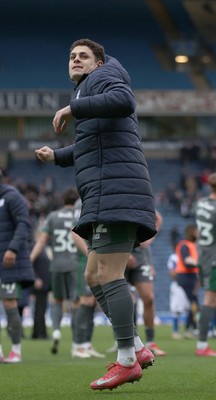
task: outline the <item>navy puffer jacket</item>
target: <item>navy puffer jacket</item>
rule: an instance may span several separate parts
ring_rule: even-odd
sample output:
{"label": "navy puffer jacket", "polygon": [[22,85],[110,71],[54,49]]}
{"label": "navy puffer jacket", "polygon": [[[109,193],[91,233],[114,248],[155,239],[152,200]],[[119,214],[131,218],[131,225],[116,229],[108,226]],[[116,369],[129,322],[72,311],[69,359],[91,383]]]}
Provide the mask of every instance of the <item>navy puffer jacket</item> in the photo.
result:
{"label": "navy puffer jacket", "polygon": [[155,210],[150,180],[147,166],[142,149],[137,119],[135,112],[136,102],[130,87],[130,79],[128,73],[116,59],[107,56],[106,63],[82,78],[75,90],[75,94],[70,104],[76,127],[76,141],[74,145],[61,149],[55,150],[55,161],[57,165],[64,166],[75,165],[77,187],[82,201],[82,209],[80,219],[74,231],[84,238],[88,238],[92,222],[101,223],[131,222],[139,224],[138,235],[140,241],[145,241],[156,234],[155,221]]}
{"label": "navy puffer jacket", "polygon": [[[30,261],[30,228],[28,211],[28,207],[24,198],[19,191],[10,185],[0,183],[0,276],[2,283],[11,283],[15,282],[19,283],[24,287],[31,286],[34,281],[34,274],[32,265]],[[10,267],[3,267],[3,257],[6,250],[13,250],[17,255],[15,265]]]}

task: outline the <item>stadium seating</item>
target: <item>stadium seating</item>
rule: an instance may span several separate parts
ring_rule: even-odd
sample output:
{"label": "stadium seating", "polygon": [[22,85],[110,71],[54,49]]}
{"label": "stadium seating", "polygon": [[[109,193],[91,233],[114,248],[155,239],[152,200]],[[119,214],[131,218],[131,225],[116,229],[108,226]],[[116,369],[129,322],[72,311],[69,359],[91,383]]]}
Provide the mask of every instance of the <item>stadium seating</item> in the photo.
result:
{"label": "stadium seating", "polygon": [[[23,41],[19,37],[13,40],[6,37],[2,45],[2,53],[4,53],[4,62],[7,68],[1,68],[1,89],[72,89],[72,85],[68,76],[68,55],[70,44],[65,43],[64,38],[60,39],[54,43],[46,37],[46,39],[38,33],[38,39],[34,39],[32,44],[32,38],[25,38],[25,50],[28,55],[28,59],[19,56],[23,51]],[[152,49],[147,37],[145,39],[139,38],[136,39],[136,52],[134,52],[134,38],[127,38],[127,52],[124,51],[125,45],[125,38],[118,38],[118,46],[112,39],[104,39],[108,52],[119,59],[129,72],[131,77],[133,89],[157,89],[161,90],[182,89],[182,90],[195,88],[185,72],[170,71],[166,70],[161,66]],[[35,63],[31,61],[38,55],[40,61],[35,69]],[[16,59],[16,69],[13,68],[13,60]],[[8,52],[7,48],[13,48],[13,52]],[[128,54],[133,54],[133,57],[128,57]],[[160,38],[158,35],[158,43],[160,43]],[[55,62],[53,64],[53,58],[55,58]]]}

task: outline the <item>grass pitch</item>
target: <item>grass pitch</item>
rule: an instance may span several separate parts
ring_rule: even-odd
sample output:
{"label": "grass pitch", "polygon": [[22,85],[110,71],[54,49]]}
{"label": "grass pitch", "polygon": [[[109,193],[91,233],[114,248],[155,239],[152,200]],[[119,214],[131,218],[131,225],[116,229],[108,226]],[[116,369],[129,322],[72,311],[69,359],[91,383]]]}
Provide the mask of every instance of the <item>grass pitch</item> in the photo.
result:
{"label": "grass pitch", "polygon": [[[103,375],[106,371],[105,366],[110,362],[115,360],[115,354],[108,354],[105,359],[90,359],[84,360],[72,359],[70,355],[71,347],[71,336],[69,327],[61,330],[63,335],[58,355],[50,354],[51,341],[24,339],[22,344],[23,362],[17,365],[0,364],[0,400],[89,400],[93,399],[132,400],[211,400],[216,399],[216,358],[199,358],[194,355],[196,341],[187,339],[175,341],[170,338],[171,327],[159,325],[156,329],[156,341],[163,350],[167,351],[167,357],[157,357],[154,366],[143,372],[143,376],[139,383],[126,384],[112,391],[94,391],[89,388],[89,383]],[[113,338],[110,326],[95,327],[94,338],[94,346],[98,351],[103,352],[113,344]],[[10,349],[10,342],[4,329],[1,334],[5,357]],[[210,339],[209,344],[216,349],[216,339]],[[140,332],[143,337],[143,328],[139,327]]]}

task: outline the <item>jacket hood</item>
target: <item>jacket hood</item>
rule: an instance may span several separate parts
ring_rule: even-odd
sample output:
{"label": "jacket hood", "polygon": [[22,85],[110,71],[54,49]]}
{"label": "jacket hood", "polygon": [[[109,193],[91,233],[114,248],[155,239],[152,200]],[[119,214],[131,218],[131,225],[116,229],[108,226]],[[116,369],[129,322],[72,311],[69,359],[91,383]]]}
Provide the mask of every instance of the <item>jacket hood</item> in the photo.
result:
{"label": "jacket hood", "polygon": [[102,68],[106,68],[107,69],[107,73],[109,73],[113,75],[113,73],[120,78],[126,83],[130,85],[131,83],[131,79],[127,71],[117,59],[108,55],[107,54],[105,58],[105,62],[102,66]]}
{"label": "jacket hood", "polygon": [[84,74],[80,80],[75,86],[74,90],[76,90],[80,84],[82,82],[89,76],[95,76],[99,74],[103,73],[109,76],[113,76],[118,78],[126,83],[126,84],[131,85],[131,79],[127,71],[117,59],[108,55],[105,55],[105,63],[88,74]]}

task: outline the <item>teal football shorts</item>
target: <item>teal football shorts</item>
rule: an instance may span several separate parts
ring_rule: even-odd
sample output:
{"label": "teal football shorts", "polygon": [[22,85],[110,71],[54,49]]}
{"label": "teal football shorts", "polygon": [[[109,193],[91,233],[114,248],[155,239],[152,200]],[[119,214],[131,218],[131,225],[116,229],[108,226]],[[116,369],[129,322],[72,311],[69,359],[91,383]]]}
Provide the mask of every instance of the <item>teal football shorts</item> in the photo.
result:
{"label": "teal football shorts", "polygon": [[202,266],[199,266],[199,273],[201,284],[202,287],[206,290],[212,291],[216,291],[216,266],[211,268],[212,269],[208,272],[210,273],[206,273],[205,268],[202,268]]}
{"label": "teal football shorts", "polygon": [[14,282],[15,283],[1,283],[0,281],[0,298],[1,300],[14,299],[19,299],[21,295],[21,290],[20,285]]}
{"label": "teal football shorts", "polygon": [[111,224],[93,224],[93,230],[92,235],[88,238],[89,247],[89,251],[94,250],[99,254],[118,253],[131,253],[134,247],[136,240],[138,225],[134,223],[113,223]]}

